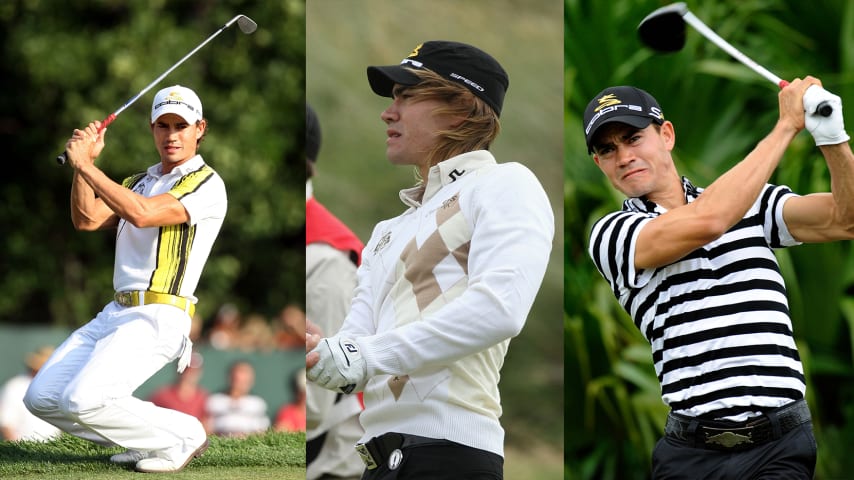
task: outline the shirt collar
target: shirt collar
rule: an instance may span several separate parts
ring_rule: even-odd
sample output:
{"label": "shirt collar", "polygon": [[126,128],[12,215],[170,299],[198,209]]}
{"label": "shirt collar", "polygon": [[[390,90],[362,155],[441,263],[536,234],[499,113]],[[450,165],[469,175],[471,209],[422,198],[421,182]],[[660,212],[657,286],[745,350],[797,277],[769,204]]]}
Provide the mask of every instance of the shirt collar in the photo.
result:
{"label": "shirt collar", "polygon": [[[623,210],[626,211],[661,214],[665,213],[667,209],[649,200],[645,197],[633,197],[625,200],[623,204]],[[702,193],[703,189],[695,186],[692,183],[687,177],[683,176],[682,181],[683,190],[685,197],[687,203],[691,203]]]}
{"label": "shirt collar", "polygon": [[[196,154],[196,155],[181,165],[174,167],[169,175],[176,174],[183,176],[202,167],[204,165],[204,161],[200,154]],[[148,168],[147,173],[151,176],[157,178],[164,176],[161,169],[162,163],[158,163]]]}
{"label": "shirt collar", "polygon": [[400,198],[403,203],[412,207],[419,207],[431,198],[444,187],[473,172],[486,166],[494,165],[497,163],[493,155],[488,150],[478,150],[458,155],[438,163],[429,169],[427,180],[417,186],[400,191]]}

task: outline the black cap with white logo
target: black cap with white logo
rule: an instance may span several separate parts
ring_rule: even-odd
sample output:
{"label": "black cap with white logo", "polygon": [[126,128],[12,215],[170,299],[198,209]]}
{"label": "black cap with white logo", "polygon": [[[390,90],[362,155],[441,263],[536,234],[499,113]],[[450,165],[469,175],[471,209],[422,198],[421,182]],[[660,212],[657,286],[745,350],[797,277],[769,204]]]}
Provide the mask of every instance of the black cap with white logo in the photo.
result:
{"label": "black cap with white logo", "polygon": [[608,123],[615,122],[625,123],[639,129],[645,128],[653,122],[661,125],[664,121],[663,113],[657,101],[648,93],[638,88],[630,86],[617,86],[607,88],[595,96],[586,107],[584,115],[584,127],[588,153],[592,152],[592,141],[595,134],[600,127]]}
{"label": "black cap with white logo", "polygon": [[463,85],[493,108],[496,114],[500,115],[504,97],[509,84],[508,74],[492,56],[473,46],[459,42],[447,41],[428,41],[417,46],[399,65],[383,66],[368,66],[367,71],[368,80],[373,91],[380,96],[391,97],[394,84],[410,86],[420,83],[420,78],[406,69],[428,69],[449,80]]}

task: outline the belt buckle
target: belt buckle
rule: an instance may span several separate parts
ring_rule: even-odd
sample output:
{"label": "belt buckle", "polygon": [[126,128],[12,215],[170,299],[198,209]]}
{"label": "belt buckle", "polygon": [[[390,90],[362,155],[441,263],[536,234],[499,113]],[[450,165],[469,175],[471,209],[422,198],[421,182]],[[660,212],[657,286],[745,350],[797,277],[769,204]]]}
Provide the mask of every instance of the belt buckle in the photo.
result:
{"label": "belt buckle", "polygon": [[378,465],[365,444],[360,443],[355,446],[356,450],[360,456],[367,469],[370,470],[377,469]]}
{"label": "belt buckle", "polygon": [[[708,445],[715,445],[729,449],[742,445],[746,445],[753,444],[752,436],[752,432],[746,431],[747,435],[742,435],[732,430],[726,430],[704,427],[704,442]],[[717,432],[721,432],[715,434],[707,433],[708,431]],[[747,430],[745,429],[734,429],[737,430]]]}
{"label": "belt buckle", "polygon": [[114,297],[117,302],[121,305],[126,307],[128,306],[132,306],[132,292],[117,292]]}

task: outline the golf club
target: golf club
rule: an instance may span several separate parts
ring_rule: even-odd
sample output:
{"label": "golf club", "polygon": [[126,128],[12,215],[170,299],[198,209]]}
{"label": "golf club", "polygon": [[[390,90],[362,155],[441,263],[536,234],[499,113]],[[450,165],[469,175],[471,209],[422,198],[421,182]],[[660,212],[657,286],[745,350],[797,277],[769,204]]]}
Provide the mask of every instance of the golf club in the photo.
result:
{"label": "golf club", "polygon": [[[236,22],[241,31],[245,34],[252,34],[257,28],[257,24],[247,16],[243,15],[237,15],[192,50],[129,100],[105,119],[99,128],[99,133],[115,120],[118,115],[132,104],[181,64],[224,30]],[[56,161],[61,165],[65,164],[67,159],[66,151],[56,157]]]}
{"label": "golf club", "polygon": [[[744,54],[718,35],[690,11],[684,2],[678,2],[657,9],[645,17],[638,26],[638,33],[642,42],[654,50],[662,52],[675,52],[681,50],[685,43],[685,23],[689,24],[702,35],[737,60],[781,88],[787,86],[789,82],[780,78]],[[832,115],[832,107],[825,102],[821,102],[815,111],[825,117]]]}

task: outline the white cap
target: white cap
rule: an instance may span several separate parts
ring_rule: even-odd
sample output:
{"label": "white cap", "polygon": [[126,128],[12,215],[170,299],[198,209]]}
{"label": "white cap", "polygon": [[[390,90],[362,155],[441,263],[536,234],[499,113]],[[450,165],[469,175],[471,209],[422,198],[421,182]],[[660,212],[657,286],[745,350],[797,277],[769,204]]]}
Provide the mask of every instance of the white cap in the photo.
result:
{"label": "white cap", "polygon": [[173,113],[180,116],[189,123],[194,124],[203,118],[202,104],[198,96],[191,89],[178,85],[174,85],[161,90],[156,94],[152,104],[151,119],[152,124],[161,116],[168,113]]}

